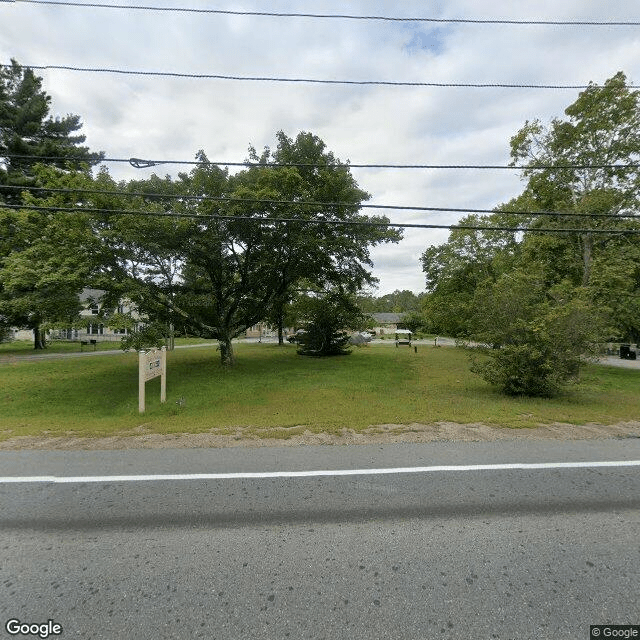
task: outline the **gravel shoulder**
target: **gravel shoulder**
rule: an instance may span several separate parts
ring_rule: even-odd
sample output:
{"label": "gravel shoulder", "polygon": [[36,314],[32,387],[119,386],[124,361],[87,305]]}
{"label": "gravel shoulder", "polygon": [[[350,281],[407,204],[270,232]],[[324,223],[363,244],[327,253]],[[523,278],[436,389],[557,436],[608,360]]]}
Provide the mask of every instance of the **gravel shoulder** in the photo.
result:
{"label": "gravel shoulder", "polygon": [[21,436],[11,438],[0,442],[0,450],[108,450],[131,449],[200,448],[300,446],[309,445],[345,445],[436,442],[474,442],[508,440],[579,440],[640,438],[640,420],[609,425],[593,424],[578,425],[559,423],[533,428],[512,429],[478,423],[462,424],[443,422],[429,425],[415,423],[407,425],[393,424],[375,425],[359,432],[349,429],[343,429],[340,434],[317,433],[307,432],[287,438],[287,429],[282,429],[283,438],[272,437],[262,438],[254,428],[250,435],[239,428],[233,435],[221,435],[213,433],[183,434],[161,434],[145,433],[142,427],[132,432],[104,438]]}

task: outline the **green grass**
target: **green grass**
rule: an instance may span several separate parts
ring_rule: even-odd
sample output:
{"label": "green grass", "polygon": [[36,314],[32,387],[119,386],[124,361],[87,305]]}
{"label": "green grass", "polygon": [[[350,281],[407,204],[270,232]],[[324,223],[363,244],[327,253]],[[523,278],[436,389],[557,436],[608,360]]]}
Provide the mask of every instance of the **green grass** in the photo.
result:
{"label": "green grass", "polygon": [[[106,355],[101,357],[37,361],[16,361],[0,364],[0,438],[34,434],[100,436],[129,432],[139,426],[156,433],[216,431],[225,434],[244,427],[244,434],[291,436],[304,430],[338,432],[345,427],[358,430],[377,424],[435,423],[442,420],[463,423],[480,422],[508,427],[529,427],[558,421],[577,424],[592,422],[608,424],[640,417],[640,371],[593,365],[585,367],[582,382],[554,400],[504,397],[470,372],[467,354],[462,349],[419,346],[418,351],[382,344],[354,350],[351,356],[322,359],[298,357],[294,345],[242,344],[236,345],[237,365],[231,371],[223,371],[215,348],[177,350],[168,354],[167,404],[159,403],[159,378],[147,383],[147,412],[141,416],[137,410],[137,354]],[[175,403],[183,396],[184,407]]]}
{"label": "green grass", "polygon": [[[94,345],[91,344],[82,346],[80,341],[53,340],[48,342],[46,350],[36,350],[34,349],[32,340],[14,340],[10,342],[0,343],[0,357],[6,356],[37,355],[41,355],[63,353],[69,353],[94,350]],[[116,350],[120,349],[120,340],[110,341],[97,342],[95,350],[99,351]],[[175,338],[175,346],[182,345],[199,344],[208,342],[212,344],[212,341],[207,341],[200,338]]]}
{"label": "green grass", "polygon": [[[81,342],[77,342],[58,340],[48,342],[46,350],[36,350],[34,349],[32,340],[15,340],[10,342],[0,343],[0,356],[23,355],[36,355],[52,353],[56,353],[81,352]],[[104,350],[119,349],[120,343],[118,342],[101,342],[96,344],[96,350]],[[95,346],[86,344],[83,348],[84,351],[93,351]]]}

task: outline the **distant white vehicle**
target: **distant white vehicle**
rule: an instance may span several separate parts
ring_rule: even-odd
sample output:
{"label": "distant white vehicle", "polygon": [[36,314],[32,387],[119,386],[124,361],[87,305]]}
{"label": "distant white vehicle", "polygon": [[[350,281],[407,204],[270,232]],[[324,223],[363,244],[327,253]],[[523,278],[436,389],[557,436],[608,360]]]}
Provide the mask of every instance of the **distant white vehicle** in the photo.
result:
{"label": "distant white vehicle", "polygon": [[356,332],[350,336],[350,344],[355,345],[359,345],[367,343],[371,341],[373,337],[373,335],[367,332]]}

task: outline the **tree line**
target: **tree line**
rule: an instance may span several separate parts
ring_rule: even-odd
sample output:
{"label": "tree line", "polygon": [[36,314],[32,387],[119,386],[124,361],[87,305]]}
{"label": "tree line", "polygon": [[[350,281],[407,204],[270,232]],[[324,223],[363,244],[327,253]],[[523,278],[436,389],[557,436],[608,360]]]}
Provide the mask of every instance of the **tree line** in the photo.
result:
{"label": "tree line", "polygon": [[[511,394],[551,395],[576,376],[584,354],[600,341],[640,341],[640,244],[638,215],[640,144],[640,92],[630,89],[621,71],[601,85],[590,84],[565,111],[565,118],[527,122],[511,139],[511,162],[521,168],[523,192],[488,215],[463,217],[460,225],[494,227],[485,230],[453,229],[446,243],[427,248],[420,258],[427,286],[425,295],[401,290],[379,298],[362,292],[375,283],[369,250],[380,243],[400,241],[402,233],[385,226],[353,225],[357,222],[388,223],[387,217],[363,215],[360,205],[371,197],[357,185],[348,164],[337,159],[318,136],[306,131],[292,137],[278,131],[275,148],[248,149],[249,166],[235,173],[210,162],[202,150],[191,172],[117,182],[100,163],[105,154],[87,148],[79,116],[51,117],[51,99],[33,71],[14,62],[0,70],[0,327],[31,327],[36,348],[44,346],[44,328],[78,323],[79,293],[86,286],[107,291],[103,307],[115,308],[119,300],[129,299],[148,320],[149,340],[169,328],[218,340],[223,364],[233,364],[232,339],[262,321],[282,329],[295,313],[315,307],[303,299],[324,298],[333,305],[342,300],[348,316],[354,318],[354,300],[362,312],[409,311],[411,321],[423,329],[485,345],[485,353],[475,358],[473,370]],[[108,322],[125,327],[132,318],[114,314]]]}

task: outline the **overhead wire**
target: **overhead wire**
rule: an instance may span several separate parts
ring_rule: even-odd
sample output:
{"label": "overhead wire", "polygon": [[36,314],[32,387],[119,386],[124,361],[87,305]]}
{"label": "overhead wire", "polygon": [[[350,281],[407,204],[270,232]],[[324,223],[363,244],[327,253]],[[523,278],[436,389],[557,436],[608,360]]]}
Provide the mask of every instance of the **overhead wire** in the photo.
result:
{"label": "overhead wire", "polygon": [[[165,7],[68,2],[48,0],[17,0],[21,3],[75,7],[135,10],[268,17],[336,19],[469,24],[583,26],[640,26],[640,22],[624,21],[579,21],[460,19],[352,15],[239,11],[177,7]],[[233,221],[244,220],[265,223],[298,223],[380,227],[385,228],[409,228],[490,231],[556,233],[640,234],[640,229],[586,229],[511,227],[476,225],[446,225],[360,221],[334,221],[330,220],[241,216],[226,216],[211,214],[185,214],[174,212],[146,212],[89,208],[42,207],[0,204],[2,208],[99,213],[104,214],[156,216],[178,218],[202,218]],[[374,86],[462,88],[551,89],[587,89],[590,85],[481,83],[453,83],[375,80],[341,80],[331,79],[240,76],[131,70],[107,68],[92,68],[58,65],[28,66],[35,70],[57,70],[92,73],[104,73],[141,76],[260,82]],[[619,169],[636,168],[640,165],[631,163],[626,165],[545,165],[534,167],[523,165],[431,165],[409,164],[353,164],[337,165],[352,168],[406,169],[585,169]],[[127,162],[137,168],[147,168],[164,164],[216,165],[253,167],[270,166],[312,167],[317,165],[297,163],[201,162],[103,158],[97,162]],[[321,206],[356,206],[352,203],[297,202],[293,201],[232,198],[194,197],[193,199],[214,201]],[[472,213],[498,213],[494,210],[359,204],[360,208]],[[532,212],[501,210],[499,213],[536,216],[619,217],[606,214],[547,212]],[[123,193],[82,190],[83,193],[105,194],[122,196],[169,197],[165,194]],[[81,190],[48,189],[53,192],[77,192]],[[638,218],[640,215],[628,214],[624,218]],[[191,199],[176,195],[176,199]],[[638,89],[634,84],[626,88]],[[65,157],[58,160],[74,160]]]}
{"label": "overhead wire", "polygon": [[[214,74],[139,70],[98,67],[83,67],[64,65],[38,65],[26,64],[22,66],[35,70],[56,70],[91,73],[103,73],[132,76],[176,78],[188,79],[286,83],[336,85],[415,87],[446,88],[533,89],[568,90],[589,89],[593,84],[533,84],[511,83],[463,83],[377,80],[354,80],[282,77],[268,76],[245,76]],[[624,89],[639,89],[640,85],[626,85]],[[8,68],[12,65],[0,64],[0,68]]]}
{"label": "overhead wire", "polygon": [[613,163],[591,164],[540,164],[533,166],[518,164],[498,165],[484,164],[428,164],[394,163],[364,163],[338,162],[334,164],[287,162],[233,161],[156,159],[126,158],[105,157],[96,159],[91,159],[69,156],[46,156],[15,154],[1,154],[0,159],[5,158],[21,160],[66,161],[83,163],[128,163],[135,168],[150,168],[163,165],[218,166],[229,166],[255,168],[284,167],[307,168],[333,168],[398,169],[453,170],[561,170],[569,169],[584,170],[614,169],[619,170],[640,168],[640,163],[633,163],[617,164]]}
{"label": "overhead wire", "polygon": [[291,223],[342,226],[357,226],[387,228],[407,228],[432,229],[491,231],[548,233],[564,233],[624,235],[640,235],[640,228],[633,229],[569,228],[518,227],[495,225],[442,224],[404,223],[365,221],[275,217],[261,217],[237,215],[227,215],[200,213],[161,212],[132,210],[110,209],[87,207],[68,207],[17,205],[6,205],[2,204],[0,209],[44,211],[68,213],[93,213],[107,215],[119,215],[145,217],[159,217],[220,220],[227,221],[250,221],[262,224],[269,223]]}
{"label": "overhead wire", "polygon": [[332,19],[397,22],[421,22],[445,24],[506,25],[541,26],[639,26],[640,22],[634,21],[601,21],[579,20],[531,20],[497,19],[451,18],[415,17],[369,15],[305,13],[283,12],[249,11],[180,7],[172,7],[76,2],[70,2],[59,0],[12,0],[16,3],[85,8],[120,9],[144,11],[186,13],[220,15],[289,18]]}
{"label": "overhead wire", "polygon": [[[389,81],[364,81],[266,77],[228,76],[209,74],[193,74],[98,68],[90,68],[55,65],[27,66],[32,69],[41,70],[58,70],[150,76],[259,81],[371,85],[450,87],[577,89],[587,88],[592,85],[534,85],[491,83],[436,83]],[[594,165],[542,165],[535,167],[524,165],[449,165],[385,164],[351,164],[337,165],[349,168],[440,169],[593,169],[609,168],[613,169],[636,168],[640,165],[633,163],[623,165],[610,164]],[[128,162],[136,168],[146,168],[162,164],[177,164],[241,166],[253,167],[270,166],[323,166],[304,163],[227,162],[223,163],[182,161],[106,158],[86,159],[77,159],[86,162]],[[359,207],[383,209],[396,209],[428,211],[474,213],[495,213],[495,210],[477,209],[463,209],[364,204]],[[239,199],[235,201],[265,204],[301,204],[319,206],[355,206],[350,203],[301,202],[281,200],[257,200]],[[590,217],[610,217],[610,214],[583,214],[552,212],[518,212],[503,210],[502,213],[516,213],[520,215],[568,215]],[[52,159],[73,161],[73,157],[39,157],[14,155],[5,157],[42,159]],[[425,228],[457,228],[450,225],[421,225]],[[136,194],[151,197],[167,197],[162,194]],[[228,198],[220,198],[219,201],[234,201]],[[383,226],[398,226],[386,222]],[[528,229],[517,229],[509,228],[509,230],[523,231]],[[53,2],[49,4],[77,4]],[[11,66],[0,63],[0,68]],[[640,217],[631,214],[624,217]],[[638,88],[630,84],[629,88]],[[123,193],[112,195],[128,195]]]}
{"label": "overhead wire", "polygon": [[[101,195],[132,198],[136,197],[182,201],[259,204],[270,205],[288,205],[314,207],[353,207],[384,210],[397,210],[450,213],[470,213],[493,214],[497,213],[536,217],[541,216],[628,219],[640,218],[640,214],[625,213],[621,214],[548,211],[530,211],[510,209],[500,209],[460,208],[405,205],[390,205],[367,203],[357,203],[342,201],[322,201],[255,198],[246,198],[222,196],[210,196],[171,194],[135,191],[130,192],[98,189],[70,188],[58,188],[12,185],[0,185],[0,191],[5,190],[73,194]],[[26,210],[34,207],[28,205],[23,205]],[[18,204],[11,208],[19,208]],[[7,205],[0,204],[0,208]],[[77,210],[87,210],[82,208]]]}

